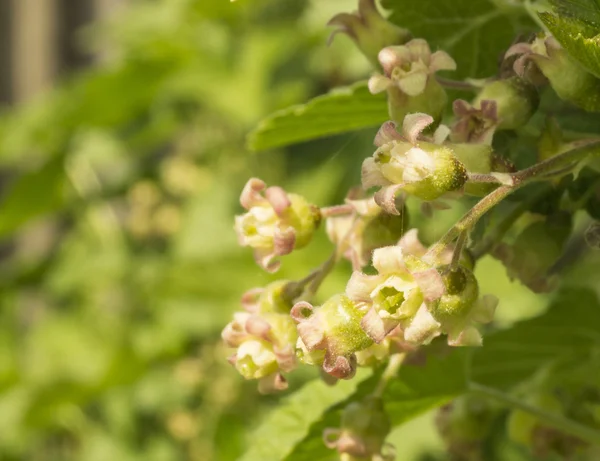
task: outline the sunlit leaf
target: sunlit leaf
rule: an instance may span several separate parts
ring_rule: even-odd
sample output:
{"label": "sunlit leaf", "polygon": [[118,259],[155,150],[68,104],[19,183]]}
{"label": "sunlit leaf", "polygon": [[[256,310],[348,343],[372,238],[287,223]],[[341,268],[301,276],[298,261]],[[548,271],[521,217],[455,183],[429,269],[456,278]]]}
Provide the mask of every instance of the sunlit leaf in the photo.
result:
{"label": "sunlit leaf", "polygon": [[360,83],[350,87],[337,89],[328,94],[318,97],[303,105],[296,106],[277,112],[261,122],[257,128],[248,137],[248,147],[254,150],[260,150],[278,147],[322,137],[381,124],[388,119],[388,113],[385,95],[371,95],[365,83]]}
{"label": "sunlit leaf", "polygon": [[333,405],[345,399],[354,392],[357,386],[368,374],[361,373],[350,381],[340,381],[334,386],[330,386],[319,380],[310,382],[283,402],[274,410],[250,437],[250,448],[239,461],[276,461],[286,459],[297,459],[293,457],[286,458],[292,451],[297,443],[304,439],[312,424],[320,420],[324,411]]}

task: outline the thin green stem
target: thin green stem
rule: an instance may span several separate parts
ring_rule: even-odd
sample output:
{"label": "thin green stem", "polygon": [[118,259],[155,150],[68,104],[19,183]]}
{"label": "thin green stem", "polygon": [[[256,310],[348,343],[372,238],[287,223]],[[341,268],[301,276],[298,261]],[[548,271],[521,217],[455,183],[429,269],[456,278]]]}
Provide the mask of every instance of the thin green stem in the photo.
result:
{"label": "thin green stem", "polygon": [[569,171],[568,166],[573,165],[586,158],[592,156],[600,156],[600,141],[596,140],[586,140],[576,144],[583,144],[578,146],[573,149],[550,158],[528,168],[520,171],[512,175],[513,180],[517,183],[527,182],[535,179],[536,177],[551,174],[554,172],[565,170],[565,173]]}
{"label": "thin green stem", "polygon": [[468,231],[463,231],[459,234],[457,242],[455,246],[451,262],[451,268],[456,269],[459,263],[461,255],[466,243],[468,235]]}
{"label": "thin green stem", "polygon": [[479,90],[478,87],[468,82],[449,79],[444,77],[436,76],[436,79],[441,86],[450,89],[454,89],[464,91],[468,91],[475,92]]}
{"label": "thin green stem", "polygon": [[470,230],[485,213],[513,192],[519,186],[500,186],[482,199],[470,210],[451,228],[441,237],[439,241],[433,244],[423,259],[434,262],[444,250],[446,246],[450,244],[459,236],[461,232]]}
{"label": "thin green stem", "polygon": [[502,185],[483,198],[470,210],[432,246],[424,257],[426,261],[435,262],[444,249],[458,237],[461,232],[470,230],[484,214],[513,192],[529,183],[542,179],[547,180],[552,178],[558,173],[565,174],[570,170],[569,166],[574,166],[580,161],[591,156],[600,156],[600,141],[593,141],[585,140],[577,144],[578,146],[571,150],[543,161],[533,166],[510,175],[513,185]]}
{"label": "thin green stem", "polygon": [[337,263],[339,259],[337,251],[326,260],[316,272],[315,276],[312,279],[308,287],[307,294],[310,300],[314,296],[325,279],[331,272]]}
{"label": "thin green stem", "polygon": [[398,372],[406,356],[406,353],[398,353],[390,356],[388,363],[375,389],[372,394],[375,397],[382,397],[384,391],[386,387],[390,380],[394,378]]}
{"label": "thin green stem", "polygon": [[543,424],[550,426],[577,437],[582,440],[595,445],[600,445],[600,432],[563,416],[551,413],[529,404],[499,390],[478,384],[471,381],[468,386],[469,391],[475,393],[494,399],[511,407],[520,409],[539,418]]}
{"label": "thin green stem", "polygon": [[534,194],[529,195],[521,201],[473,248],[471,252],[474,258],[478,259],[492,250],[501,241],[504,236],[516,221],[520,217],[535,204],[548,194],[549,187],[543,187]]}

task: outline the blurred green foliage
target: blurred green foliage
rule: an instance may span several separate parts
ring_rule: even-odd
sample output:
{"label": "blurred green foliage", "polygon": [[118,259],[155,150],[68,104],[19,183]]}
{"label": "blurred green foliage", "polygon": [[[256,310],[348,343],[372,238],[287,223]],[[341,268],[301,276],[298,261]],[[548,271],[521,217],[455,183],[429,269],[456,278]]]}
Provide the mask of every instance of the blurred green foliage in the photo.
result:
{"label": "blurred green foliage", "polygon": [[[134,1],[111,20],[85,31],[86,44],[99,52],[100,62],[84,72],[70,77],[57,88],[32,103],[6,111],[0,122],[0,161],[3,187],[0,232],[2,238],[0,350],[0,456],[1,460],[234,460],[244,451],[246,432],[276,398],[258,397],[253,383],[244,383],[226,361],[219,334],[244,291],[269,279],[256,267],[249,253],[237,247],[232,227],[239,192],[247,177],[258,172],[270,182],[284,181],[293,173],[294,188],[322,204],[338,199],[344,187],[355,179],[359,163],[346,160],[368,144],[367,137],[337,138],[266,155],[248,155],[243,138],[262,116],[367,74],[366,62],[343,51],[351,45],[341,42],[326,48],[328,7],[310,7],[306,1],[252,0],[232,4],[223,0]],[[323,238],[295,261],[300,274],[324,260],[328,245]],[[334,277],[329,284],[337,289],[344,279]],[[339,8],[350,8],[351,1],[337,2]],[[308,172],[321,165],[317,176]]]}

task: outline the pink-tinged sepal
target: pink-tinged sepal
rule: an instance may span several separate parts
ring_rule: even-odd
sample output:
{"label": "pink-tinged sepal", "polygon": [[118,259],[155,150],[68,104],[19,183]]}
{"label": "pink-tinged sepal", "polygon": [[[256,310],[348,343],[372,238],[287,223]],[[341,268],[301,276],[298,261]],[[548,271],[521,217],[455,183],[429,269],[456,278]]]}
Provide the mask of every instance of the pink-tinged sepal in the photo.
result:
{"label": "pink-tinged sepal", "polygon": [[420,306],[420,307],[414,317],[403,323],[404,336],[407,341],[416,344],[429,344],[433,339],[441,334],[441,324],[435,320],[429,311],[425,303]]}
{"label": "pink-tinged sepal", "polygon": [[247,210],[263,202],[263,198],[261,192],[266,188],[266,184],[261,180],[257,178],[250,178],[244,187],[240,196],[240,203],[243,208]]}

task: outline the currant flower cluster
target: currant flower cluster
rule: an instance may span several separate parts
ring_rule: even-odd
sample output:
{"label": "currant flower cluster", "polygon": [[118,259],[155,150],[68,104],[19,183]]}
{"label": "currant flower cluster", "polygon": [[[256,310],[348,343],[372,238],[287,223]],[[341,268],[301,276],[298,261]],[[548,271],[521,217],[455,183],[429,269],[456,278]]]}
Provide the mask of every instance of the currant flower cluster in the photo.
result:
{"label": "currant flower cluster", "polygon": [[[437,72],[456,70],[456,62],[443,50],[433,52],[425,39],[412,37],[409,31],[389,23],[378,11],[373,0],[359,0],[358,13],[336,15],[330,22],[338,34],[346,34],[378,69],[368,81],[370,93],[387,93],[390,120],[382,125],[374,139],[375,151],[362,162],[361,187],[350,190],[344,204],[322,208],[278,186],[267,187],[259,178],[249,179],[239,199],[245,212],[234,219],[240,245],[252,248],[257,265],[269,272],[277,272],[285,256],[308,245],[322,222],[335,250],[329,260],[302,280],[280,281],[250,291],[242,297],[242,309],[224,329],[222,339],[236,351],[229,360],[245,379],[257,379],[262,393],[287,388],[285,375],[301,364],[318,366],[328,382],[354,377],[358,366],[376,366],[417,352],[440,336],[450,346],[482,346],[481,326],[492,322],[498,299],[481,293],[473,270],[477,258],[489,251],[505,263],[511,276],[518,277],[534,291],[548,291],[552,286],[544,275],[559,255],[551,254],[545,259],[529,254],[530,243],[509,245],[484,240],[479,246],[470,245],[469,233],[481,215],[529,180],[552,178],[569,170],[586,152],[554,136],[540,148],[540,163],[519,173],[511,162],[494,151],[493,142],[497,132],[521,128],[539,108],[539,88],[549,84],[560,97],[588,111],[595,102],[585,96],[600,81],[575,64],[554,38],[544,33],[530,42],[515,43],[506,53],[499,74],[491,79],[457,83],[476,93],[472,101],[457,100],[452,103],[453,118],[446,125],[448,100],[443,78]],[[384,438],[391,428],[378,394],[346,407],[340,428],[325,431],[325,443],[339,452],[343,460],[366,459],[382,461],[395,458]],[[405,204],[407,200],[420,200],[423,213],[430,217],[464,195],[485,197],[439,240],[429,247],[420,241],[417,228],[410,228]],[[353,266],[344,291],[318,304],[313,299],[320,284],[333,267],[344,258]],[[566,239],[573,225],[569,217],[536,222],[535,239],[545,232],[553,243]],[[598,246],[598,224],[588,230],[587,239]],[[522,264],[525,257],[540,264]]]}

